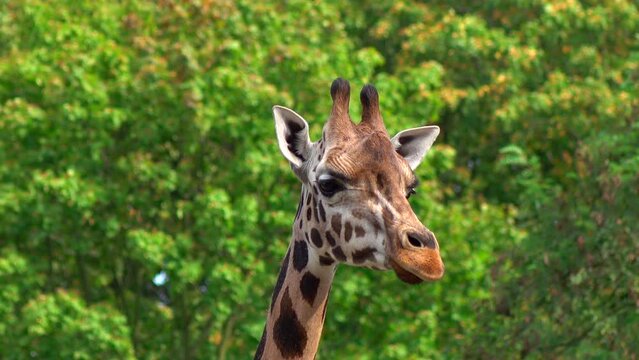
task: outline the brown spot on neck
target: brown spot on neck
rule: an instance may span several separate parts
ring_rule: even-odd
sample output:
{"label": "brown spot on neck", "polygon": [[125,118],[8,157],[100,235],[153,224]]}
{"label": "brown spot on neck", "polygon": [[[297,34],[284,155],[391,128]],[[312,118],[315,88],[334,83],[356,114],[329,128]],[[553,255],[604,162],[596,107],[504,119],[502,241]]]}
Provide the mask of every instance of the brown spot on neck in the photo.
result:
{"label": "brown spot on neck", "polygon": [[299,321],[298,317],[293,308],[292,301],[287,287],[282,297],[280,305],[280,314],[273,327],[273,338],[275,343],[283,358],[287,359],[302,356],[308,339],[307,332]]}
{"label": "brown spot on neck", "polygon": [[288,266],[290,254],[290,247],[283,261],[281,267],[275,286],[272,296],[271,303],[271,312],[273,309],[273,307],[278,296],[285,279],[288,270]]}
{"label": "brown spot on neck", "polygon": [[254,360],[261,360],[263,355],[266,342],[267,332],[266,326],[265,325],[261,339],[254,356]]}
{"label": "brown spot on neck", "polygon": [[303,276],[300,283],[300,290],[303,297],[310,306],[313,306],[314,301],[317,294],[320,283],[320,279],[310,272],[306,272]]}
{"label": "brown spot on neck", "polygon": [[307,243],[303,240],[299,240],[294,242],[293,260],[293,267],[300,273],[306,266],[308,262],[308,247]]}

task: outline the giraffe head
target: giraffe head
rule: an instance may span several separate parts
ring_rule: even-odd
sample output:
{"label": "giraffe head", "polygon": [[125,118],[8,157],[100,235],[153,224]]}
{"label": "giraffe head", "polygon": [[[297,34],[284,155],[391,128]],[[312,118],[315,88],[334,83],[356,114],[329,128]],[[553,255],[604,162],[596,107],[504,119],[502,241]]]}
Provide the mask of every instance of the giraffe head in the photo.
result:
{"label": "giraffe head", "polygon": [[427,126],[404,130],[391,138],[387,134],[379,108],[378,93],[372,85],[364,86],[360,95],[362,106],[362,121],[354,125],[349,116],[350,85],[344,79],[336,79],[331,86],[332,108],[329,119],[324,127],[321,141],[310,142],[307,122],[292,110],[277,105],[273,109],[279,146],[296,175],[302,182],[302,196],[294,225],[295,252],[298,247],[312,247],[318,255],[318,262],[327,265],[337,262],[383,270],[393,269],[400,279],[409,283],[418,283],[424,280],[437,280],[443,276],[444,267],[435,235],[417,218],[410,205],[408,198],[415,192],[418,182],[413,171],[420,163],[440,132],[438,126]]}

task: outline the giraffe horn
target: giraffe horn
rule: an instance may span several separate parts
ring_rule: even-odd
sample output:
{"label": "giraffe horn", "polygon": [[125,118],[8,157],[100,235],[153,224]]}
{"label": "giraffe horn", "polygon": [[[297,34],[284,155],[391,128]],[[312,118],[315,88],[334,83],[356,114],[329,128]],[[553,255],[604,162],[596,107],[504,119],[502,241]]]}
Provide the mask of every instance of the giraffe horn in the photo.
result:
{"label": "giraffe horn", "polygon": [[360,99],[362,106],[362,124],[368,124],[371,126],[384,128],[384,126],[381,114],[379,107],[379,98],[378,93],[375,87],[370,84],[366,84],[362,89],[360,95]]}
{"label": "giraffe horn", "polygon": [[345,123],[352,124],[350,120],[349,113],[350,89],[350,85],[348,81],[342,78],[336,78],[331,85],[331,97],[333,101],[333,105],[331,113],[331,117],[329,121],[333,126],[338,125],[345,125]]}

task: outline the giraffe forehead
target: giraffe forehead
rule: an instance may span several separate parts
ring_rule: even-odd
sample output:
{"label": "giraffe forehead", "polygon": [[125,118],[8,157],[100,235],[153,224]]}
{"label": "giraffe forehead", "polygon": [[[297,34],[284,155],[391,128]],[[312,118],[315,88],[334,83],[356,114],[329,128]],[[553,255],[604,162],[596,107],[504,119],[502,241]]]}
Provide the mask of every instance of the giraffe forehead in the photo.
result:
{"label": "giraffe forehead", "polygon": [[396,152],[388,137],[385,133],[377,132],[361,138],[357,141],[352,141],[334,146],[328,149],[325,159],[326,167],[348,176],[354,182],[360,184],[367,184],[371,187],[380,185],[388,190],[394,186],[402,187],[413,180],[414,176],[409,166]]}

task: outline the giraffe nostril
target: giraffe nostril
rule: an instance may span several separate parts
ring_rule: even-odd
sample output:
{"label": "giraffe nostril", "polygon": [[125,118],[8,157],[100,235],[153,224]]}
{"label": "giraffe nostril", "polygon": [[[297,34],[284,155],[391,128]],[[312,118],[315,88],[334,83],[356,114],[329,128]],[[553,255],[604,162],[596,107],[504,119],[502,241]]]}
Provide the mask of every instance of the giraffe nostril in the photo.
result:
{"label": "giraffe nostril", "polygon": [[408,241],[411,245],[415,247],[420,248],[424,247],[424,246],[420,240],[416,237],[410,234],[406,237],[408,237]]}
{"label": "giraffe nostril", "polygon": [[408,233],[407,236],[408,243],[415,248],[422,248],[437,249],[437,243],[434,235],[431,231],[427,231],[423,233]]}

